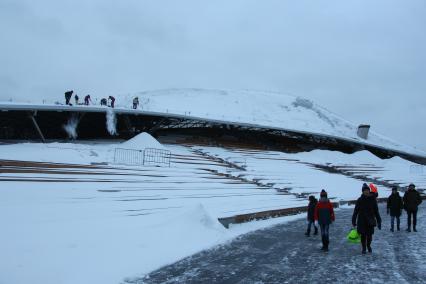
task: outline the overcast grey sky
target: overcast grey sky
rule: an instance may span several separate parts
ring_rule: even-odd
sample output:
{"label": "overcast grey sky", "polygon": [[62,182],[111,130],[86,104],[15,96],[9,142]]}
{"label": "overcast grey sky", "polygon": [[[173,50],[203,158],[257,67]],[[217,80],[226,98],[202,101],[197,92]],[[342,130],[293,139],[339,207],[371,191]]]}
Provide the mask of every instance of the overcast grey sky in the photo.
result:
{"label": "overcast grey sky", "polygon": [[307,0],[288,1],[284,0],[210,0],[150,0],[92,0],[0,0],[0,100],[29,100],[33,97],[62,99],[64,91],[71,88],[80,93],[89,92],[95,95],[127,93],[153,89],[189,87],[223,89],[250,89],[276,91],[309,98],[356,123],[371,123],[372,129],[395,139],[426,150],[425,128],[426,116],[426,0],[333,0],[329,1]]}

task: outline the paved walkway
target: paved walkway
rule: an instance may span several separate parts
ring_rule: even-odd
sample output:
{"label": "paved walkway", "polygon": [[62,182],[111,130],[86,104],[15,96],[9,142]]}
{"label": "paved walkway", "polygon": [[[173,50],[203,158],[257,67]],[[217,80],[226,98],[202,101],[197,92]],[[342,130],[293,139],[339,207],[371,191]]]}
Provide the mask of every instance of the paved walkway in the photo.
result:
{"label": "paved walkway", "polygon": [[343,209],[336,212],[336,221],[330,229],[330,251],[326,253],[320,250],[321,242],[319,236],[308,238],[304,236],[305,228],[305,220],[300,220],[254,232],[239,238],[228,244],[194,255],[176,263],[153,272],[145,278],[133,280],[127,283],[264,283],[421,283],[426,283],[426,207],[423,203],[419,210],[419,216],[418,233],[406,233],[406,213],[402,215],[402,231],[390,233],[390,217],[386,215],[385,207],[380,206],[383,223],[381,232],[377,230],[373,238],[373,254],[362,255],[360,245],[349,244],[345,238],[351,226],[352,209]]}

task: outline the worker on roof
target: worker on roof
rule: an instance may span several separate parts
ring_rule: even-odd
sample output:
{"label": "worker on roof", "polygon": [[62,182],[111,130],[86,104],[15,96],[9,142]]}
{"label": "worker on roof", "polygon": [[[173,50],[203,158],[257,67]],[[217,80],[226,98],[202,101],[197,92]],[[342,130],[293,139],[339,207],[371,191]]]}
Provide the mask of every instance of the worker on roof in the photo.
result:
{"label": "worker on roof", "polygon": [[72,96],[73,92],[73,90],[71,90],[66,92],[65,93],[65,103],[66,105],[70,105],[70,100]]}
{"label": "worker on roof", "polygon": [[110,107],[113,108],[114,108],[115,104],[115,97],[111,96],[109,96],[108,99],[110,102]]}
{"label": "worker on roof", "polygon": [[91,99],[90,95],[86,95],[84,99],[84,103],[85,105],[89,105],[90,102],[91,104]]}
{"label": "worker on roof", "polygon": [[137,109],[138,105],[139,105],[139,101],[138,97],[135,97],[133,100],[133,109]]}

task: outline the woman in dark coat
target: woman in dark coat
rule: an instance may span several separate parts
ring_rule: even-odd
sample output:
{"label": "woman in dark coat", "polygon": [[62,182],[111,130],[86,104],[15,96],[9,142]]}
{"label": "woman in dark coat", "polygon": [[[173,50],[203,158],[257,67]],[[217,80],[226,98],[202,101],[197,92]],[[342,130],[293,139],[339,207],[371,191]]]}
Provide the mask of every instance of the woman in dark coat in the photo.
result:
{"label": "woman in dark coat", "polygon": [[357,227],[357,232],[361,235],[362,253],[365,254],[367,248],[369,253],[373,252],[372,251],[371,244],[372,240],[372,236],[374,233],[374,228],[377,224],[378,229],[381,230],[381,218],[378,210],[378,206],[375,197],[371,195],[369,186],[364,183],[362,189],[362,193],[361,197],[357,200],[356,204],[352,218],[352,223],[354,227]]}

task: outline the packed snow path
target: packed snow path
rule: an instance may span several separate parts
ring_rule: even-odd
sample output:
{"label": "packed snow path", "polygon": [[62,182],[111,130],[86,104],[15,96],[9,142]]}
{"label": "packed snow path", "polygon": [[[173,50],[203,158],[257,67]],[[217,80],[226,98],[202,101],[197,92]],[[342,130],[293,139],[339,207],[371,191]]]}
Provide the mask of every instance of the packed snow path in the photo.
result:
{"label": "packed snow path", "polygon": [[317,282],[344,283],[424,283],[426,279],[426,264],[423,260],[426,256],[426,239],[422,236],[426,230],[426,207],[423,203],[419,210],[418,219],[418,233],[406,233],[406,213],[402,214],[401,231],[393,233],[389,232],[390,224],[390,217],[386,214],[385,207],[381,205],[381,213],[383,221],[382,231],[376,230],[372,246],[373,254],[362,255],[360,244],[349,244],[345,237],[350,229],[353,209],[343,209],[336,212],[336,221],[330,228],[330,251],[326,253],[320,250],[320,236],[304,237],[306,226],[304,220],[300,220],[251,233],[237,239],[228,244],[219,246],[213,249],[196,254],[181,261],[153,272],[142,279],[126,279],[127,283],[137,284],[146,283],[313,283]]}

